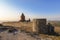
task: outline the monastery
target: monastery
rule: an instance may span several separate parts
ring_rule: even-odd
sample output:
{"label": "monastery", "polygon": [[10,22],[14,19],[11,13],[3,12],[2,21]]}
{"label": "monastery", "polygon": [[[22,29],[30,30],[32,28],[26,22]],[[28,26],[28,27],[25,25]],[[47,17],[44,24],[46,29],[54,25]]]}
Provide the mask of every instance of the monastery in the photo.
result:
{"label": "monastery", "polygon": [[47,20],[45,19],[34,19],[31,21],[30,19],[28,20],[25,19],[25,16],[22,12],[21,19],[17,22],[3,22],[2,24],[5,26],[11,26],[20,28],[22,30],[26,30],[24,31],[30,32],[43,33],[50,33],[54,31],[54,29],[53,31],[54,27],[50,26],[49,22],[47,25]]}

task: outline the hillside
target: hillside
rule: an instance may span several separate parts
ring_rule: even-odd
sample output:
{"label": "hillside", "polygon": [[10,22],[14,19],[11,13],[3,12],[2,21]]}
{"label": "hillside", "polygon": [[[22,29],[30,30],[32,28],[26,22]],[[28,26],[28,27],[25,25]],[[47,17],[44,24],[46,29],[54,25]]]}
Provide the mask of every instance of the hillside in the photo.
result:
{"label": "hillside", "polygon": [[50,23],[54,26],[54,31],[60,34],[60,21],[47,21]]}
{"label": "hillside", "polygon": [[60,21],[47,21],[50,23],[55,26],[56,26],[60,27]]}
{"label": "hillside", "polygon": [[9,30],[11,29],[4,29],[6,30],[0,29],[0,40],[60,40],[60,36],[57,36],[44,34],[35,35],[30,33],[26,33],[25,31],[22,31],[18,29],[15,29],[18,31],[12,31],[14,30],[10,31]]}

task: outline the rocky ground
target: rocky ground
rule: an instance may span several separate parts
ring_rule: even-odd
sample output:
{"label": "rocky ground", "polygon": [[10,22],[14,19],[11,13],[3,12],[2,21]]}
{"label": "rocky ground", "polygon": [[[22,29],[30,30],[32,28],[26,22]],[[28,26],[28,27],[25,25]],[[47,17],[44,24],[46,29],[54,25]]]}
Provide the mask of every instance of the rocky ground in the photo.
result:
{"label": "rocky ground", "polygon": [[0,40],[60,40],[60,36],[55,36],[43,34],[35,35],[31,33],[26,33],[25,31],[21,31],[20,29],[15,30],[17,29],[12,30],[5,28],[0,28]]}

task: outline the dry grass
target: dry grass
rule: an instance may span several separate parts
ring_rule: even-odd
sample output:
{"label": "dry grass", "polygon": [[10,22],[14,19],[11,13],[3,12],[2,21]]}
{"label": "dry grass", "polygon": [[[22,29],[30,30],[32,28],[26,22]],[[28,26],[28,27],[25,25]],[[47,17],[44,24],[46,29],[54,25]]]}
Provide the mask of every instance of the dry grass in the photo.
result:
{"label": "dry grass", "polygon": [[42,36],[40,33],[40,38],[46,39],[47,38],[50,40],[60,40],[60,36],[58,36],[46,35],[42,34]]}
{"label": "dry grass", "polygon": [[60,33],[60,27],[55,27],[54,31],[55,29],[55,32]]}
{"label": "dry grass", "polygon": [[28,36],[27,33],[23,32],[20,32],[20,30],[16,33],[18,34],[8,33],[8,30],[5,31],[1,32],[0,35],[2,37],[1,40],[41,40],[39,39],[44,40],[60,40],[60,36],[54,36],[45,34],[41,34],[38,36],[34,36],[36,35],[32,36],[29,34]]}
{"label": "dry grass", "polygon": [[60,33],[60,21],[49,21],[54,27],[55,32]]}

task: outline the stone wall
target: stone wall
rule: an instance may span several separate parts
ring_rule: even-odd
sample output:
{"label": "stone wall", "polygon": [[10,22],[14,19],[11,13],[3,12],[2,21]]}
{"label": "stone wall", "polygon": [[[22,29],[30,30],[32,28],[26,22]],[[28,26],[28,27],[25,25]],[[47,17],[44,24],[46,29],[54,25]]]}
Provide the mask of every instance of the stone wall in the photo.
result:
{"label": "stone wall", "polygon": [[46,19],[34,19],[33,23],[36,25],[34,26],[36,31],[39,33],[47,33],[47,28],[46,23]]}

